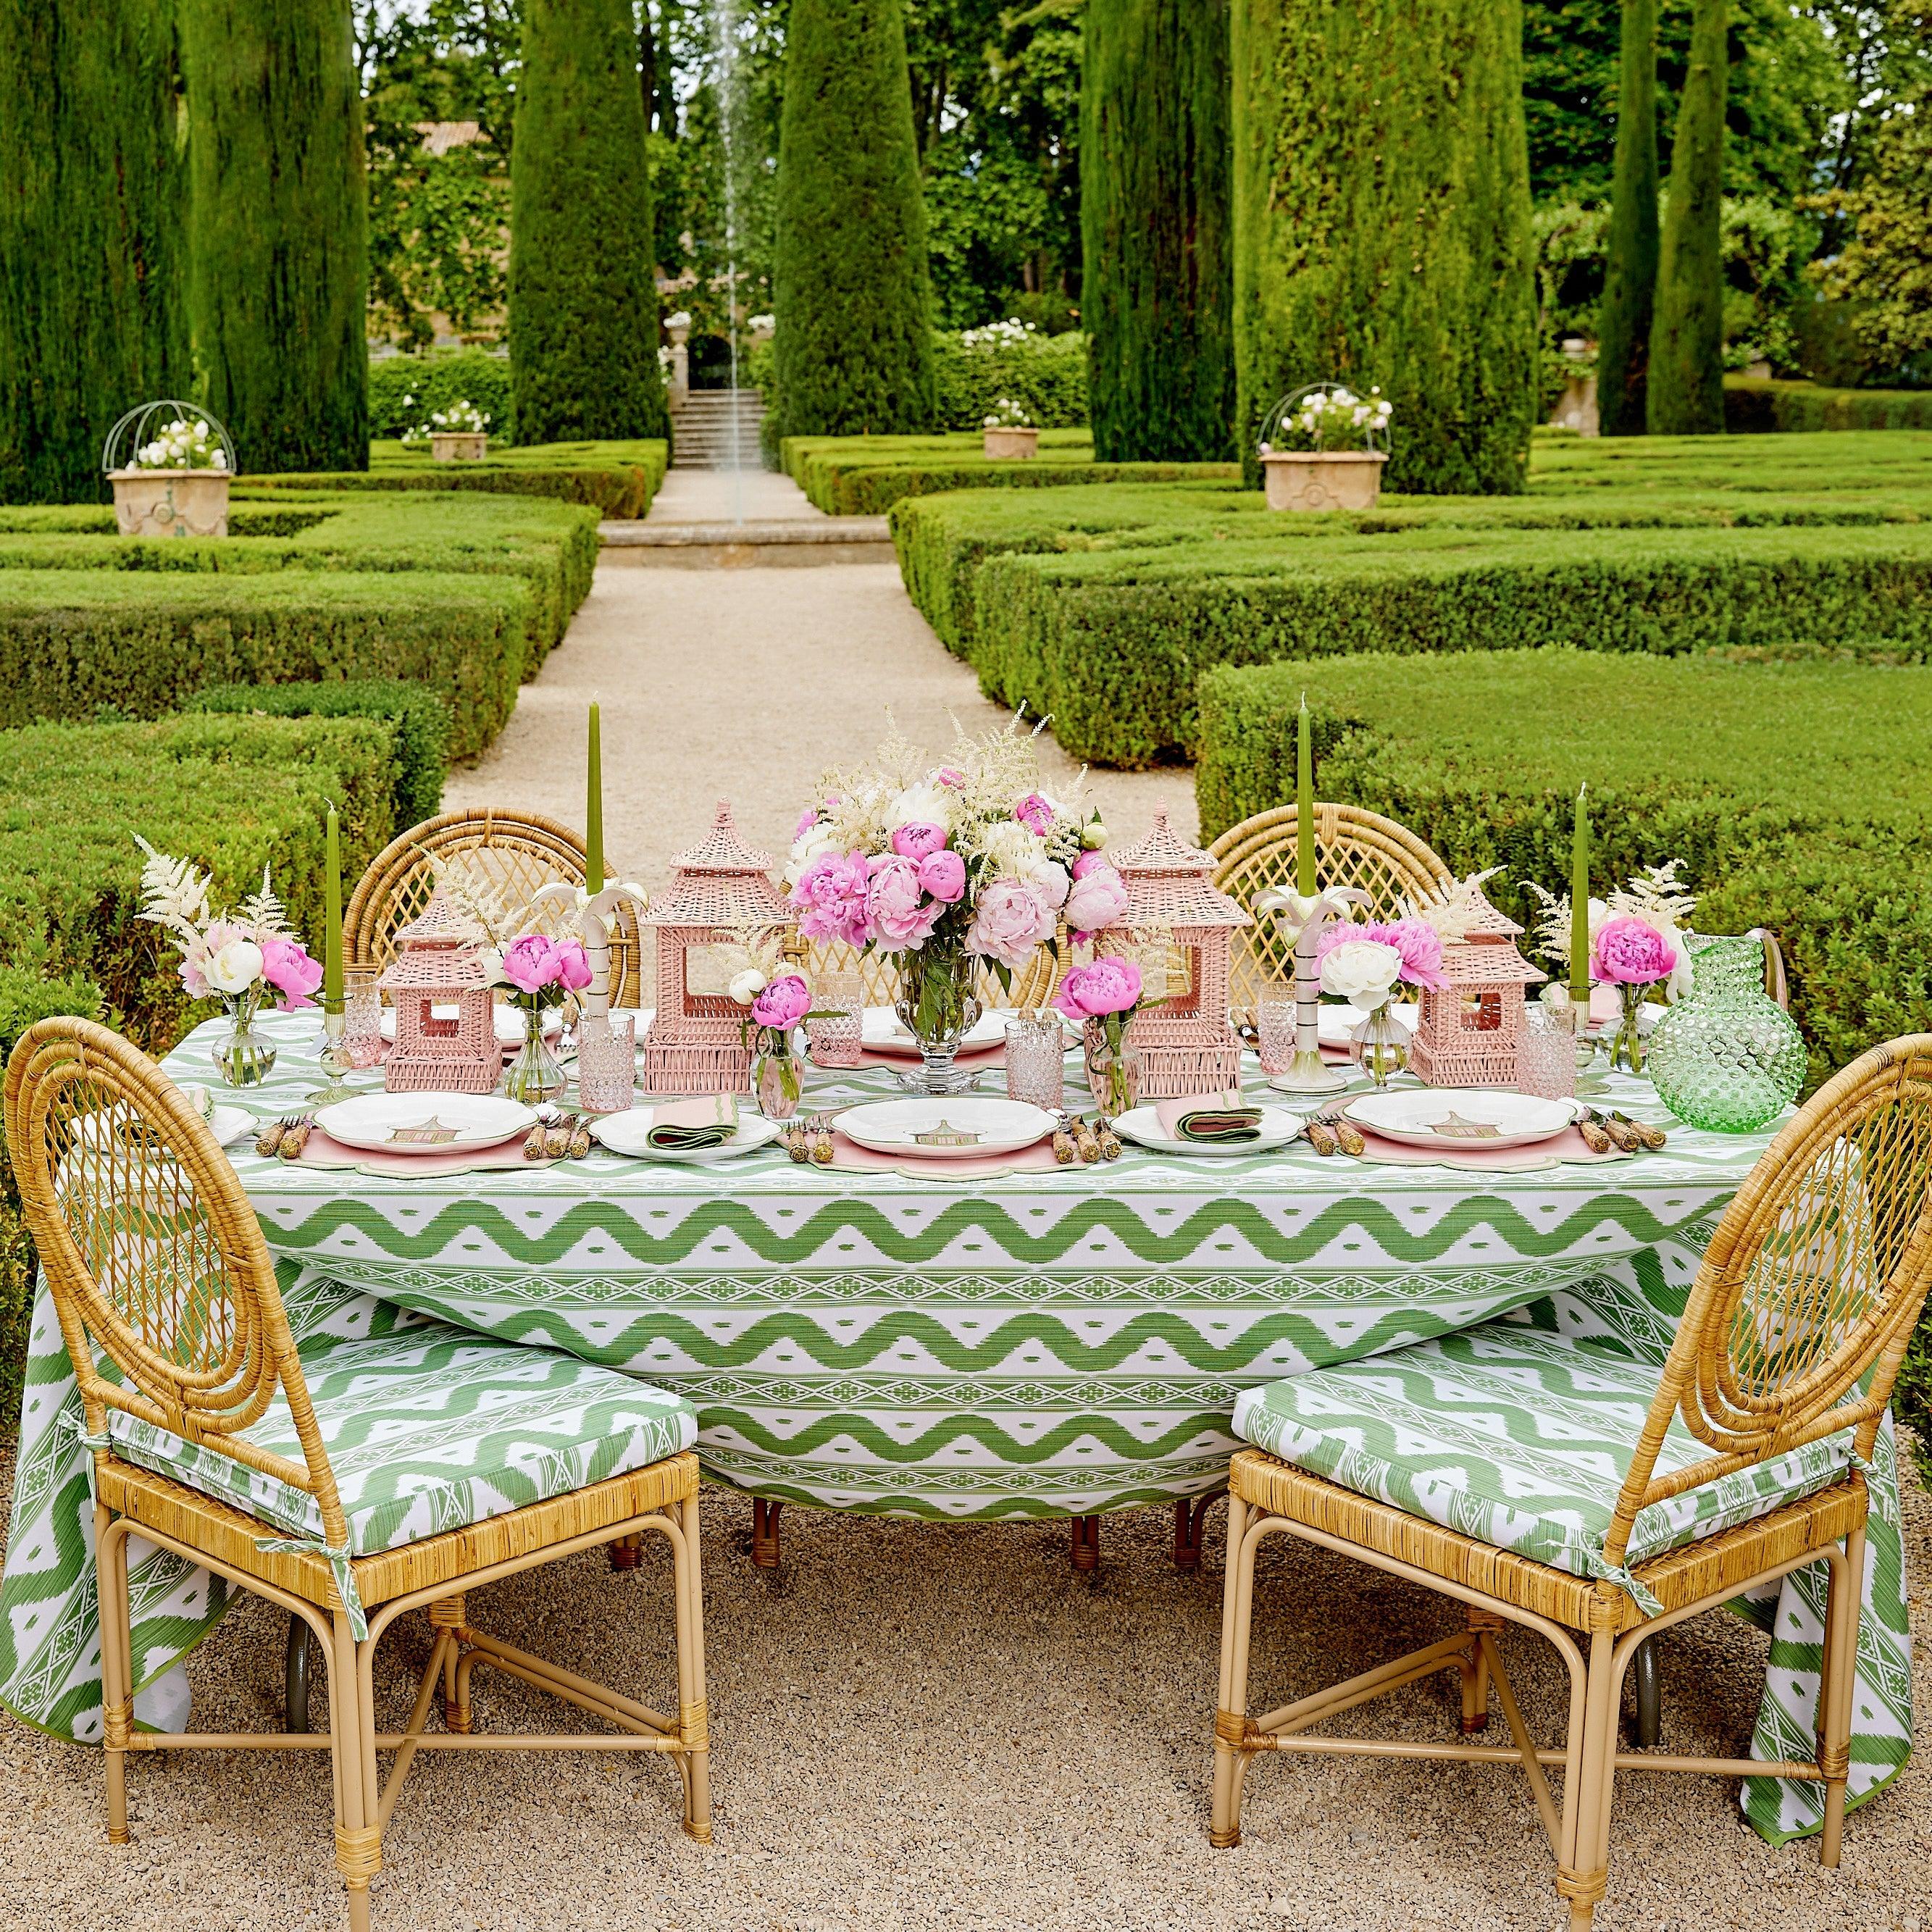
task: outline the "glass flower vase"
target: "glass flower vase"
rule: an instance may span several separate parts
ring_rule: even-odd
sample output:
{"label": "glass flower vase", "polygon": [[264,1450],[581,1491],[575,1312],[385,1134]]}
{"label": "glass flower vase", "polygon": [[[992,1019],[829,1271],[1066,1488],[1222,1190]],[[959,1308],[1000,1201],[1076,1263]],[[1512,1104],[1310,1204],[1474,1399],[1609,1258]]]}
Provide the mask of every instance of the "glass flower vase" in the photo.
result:
{"label": "glass flower vase", "polygon": [[954,1064],[960,1040],[980,1017],[981,1006],[974,988],[977,960],[957,945],[941,946],[929,940],[925,946],[898,955],[902,989],[895,1005],[896,1015],[919,1045],[922,1062],[918,1070],[898,1076],[900,1085],[910,1092],[935,1095],[959,1094],[970,1091],[977,1084],[977,1075]]}
{"label": "glass flower vase", "polygon": [[1125,1025],[1111,1028],[1106,1020],[1094,1017],[1086,1021],[1083,1034],[1084,1069],[1088,1088],[1096,1108],[1109,1119],[1116,1119],[1138,1105],[1142,1070],[1142,1057],[1138,1048],[1127,1042]]}
{"label": "glass flower vase", "polygon": [[790,1119],[799,1108],[802,1092],[800,1060],[788,1046],[760,1054],[754,1060],[753,1072],[754,1088],[760,1112],[767,1120],[782,1121]]}
{"label": "glass flower vase", "polygon": [[1394,1018],[1387,1001],[1372,1007],[1351,1032],[1349,1052],[1376,1089],[1385,1088],[1391,1078],[1406,1068],[1408,1054],[1408,1033]]}
{"label": "glass flower vase", "polygon": [[1648,1043],[1648,1070],[1660,1097],[1674,1114],[1691,1126],[1721,1132],[1748,1132],[1769,1123],[1796,1096],[1805,1075],[1808,1055],[1796,1023],[1766,993],[1763,944],[1756,937],[1720,937],[1689,942],[1693,983],[1688,997],[1672,1004],[1652,1031]]}
{"label": "glass flower vase", "polygon": [[526,1036],[505,1076],[502,1090],[509,1099],[534,1107],[557,1100],[565,1091],[567,1078],[542,1030],[541,1011],[526,1008]]}
{"label": "glass flower vase", "polygon": [[257,986],[245,994],[226,1002],[226,1010],[232,1023],[230,1034],[212,1053],[211,1060],[226,1084],[236,1088],[256,1085],[266,1081],[278,1058],[276,1046],[254,1030],[262,989]]}
{"label": "glass flower vase", "polygon": [[1640,983],[1621,983],[1618,986],[1620,1012],[1617,1029],[1610,1044],[1609,1055],[1612,1070],[1627,1070],[1634,1076],[1644,1072],[1647,1054],[1647,1042],[1640,1025],[1640,1018],[1648,986]]}

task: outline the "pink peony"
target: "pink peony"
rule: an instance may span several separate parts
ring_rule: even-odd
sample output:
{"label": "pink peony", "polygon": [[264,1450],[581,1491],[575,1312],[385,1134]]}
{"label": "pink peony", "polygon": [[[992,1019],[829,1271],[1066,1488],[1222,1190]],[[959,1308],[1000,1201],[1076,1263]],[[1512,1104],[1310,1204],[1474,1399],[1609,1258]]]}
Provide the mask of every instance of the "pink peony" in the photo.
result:
{"label": "pink peony", "polygon": [[902,951],[921,947],[944,911],[943,904],[926,899],[921,889],[919,865],[910,857],[892,855],[875,857],[870,861],[870,880],[866,904],[867,916],[875,944],[886,951]]}
{"label": "pink peony", "polygon": [[1015,808],[1013,817],[1037,836],[1043,838],[1050,829],[1053,820],[1053,808],[1042,796],[1035,792],[1021,800]]}
{"label": "pink peony", "polygon": [[869,876],[866,859],[862,853],[822,853],[806,867],[790,896],[790,903],[800,911],[799,931],[806,939],[861,945],[870,939],[866,908]]}
{"label": "pink peony", "polygon": [[943,827],[928,821],[913,821],[899,826],[892,833],[890,842],[893,853],[917,862],[946,846],[947,835]]}
{"label": "pink peony", "polygon": [[948,849],[933,852],[920,860],[918,878],[921,889],[946,907],[956,903],[964,894],[966,875],[964,862],[957,854]]}
{"label": "pink peony", "polygon": [[590,984],[592,975],[585,950],[579,941],[571,940],[558,943],[554,951],[554,978],[567,992],[582,991]]}
{"label": "pink peony", "polygon": [[298,943],[285,938],[272,938],[262,940],[262,978],[282,996],[278,1001],[278,1010],[286,1012],[314,1004],[312,996],[322,982],[322,968]]}
{"label": "pink peony", "polygon": [[818,813],[815,808],[807,808],[801,815],[795,827],[793,838],[794,844],[817,826],[818,821]]}
{"label": "pink peony", "polygon": [[1093,932],[1116,922],[1126,910],[1129,894],[1118,872],[1095,853],[1086,853],[1074,864],[1074,884],[1064,908],[1067,923],[1074,931]]}
{"label": "pink peony", "polygon": [[1598,980],[1622,985],[1646,985],[1667,978],[1677,965],[1678,952],[1653,925],[1636,916],[1622,916],[1609,919],[1597,932],[1591,963],[1592,976]]}
{"label": "pink peony", "polygon": [[1392,947],[1402,957],[1401,980],[1412,986],[1440,990],[1448,984],[1443,976],[1443,954],[1441,938],[1426,921],[1406,917],[1394,922],[1334,922],[1324,929],[1317,946],[1318,960],[1340,944],[1356,941],[1372,941]]}
{"label": "pink peony", "polygon": [[532,933],[519,937],[503,953],[502,964],[504,979],[524,994],[535,994],[555,982],[557,976],[557,947],[555,942],[543,934]]}
{"label": "pink peony", "polygon": [[987,885],[981,893],[966,942],[969,952],[996,960],[1015,970],[1024,965],[1038,944],[1053,936],[1056,923],[1052,909],[1034,888],[1019,880],[1000,880]]}
{"label": "pink peony", "polygon": [[758,1026],[788,1032],[802,1020],[810,1006],[808,990],[803,978],[796,974],[787,974],[771,981],[752,1003],[751,1018]]}
{"label": "pink peony", "polygon": [[1076,1021],[1129,1012],[1139,999],[1143,986],[1140,968],[1130,961],[1110,956],[1097,957],[1088,965],[1073,968],[1067,974],[1054,1003],[1062,1012]]}

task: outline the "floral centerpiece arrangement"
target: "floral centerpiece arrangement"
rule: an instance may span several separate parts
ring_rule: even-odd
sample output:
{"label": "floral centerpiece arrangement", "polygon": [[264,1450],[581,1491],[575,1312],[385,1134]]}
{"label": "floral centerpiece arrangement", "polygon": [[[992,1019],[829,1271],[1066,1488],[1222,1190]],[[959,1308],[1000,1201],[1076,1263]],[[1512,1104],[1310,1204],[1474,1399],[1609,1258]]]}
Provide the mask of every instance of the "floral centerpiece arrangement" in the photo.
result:
{"label": "floral centerpiece arrangement", "polygon": [[125,466],[130,470],[226,471],[229,462],[218,430],[208,422],[177,418],[162,425],[152,439],[134,448]]}
{"label": "floral centerpiece arrangement", "polygon": [[521,1012],[525,1018],[524,1040],[505,1081],[508,1097],[530,1104],[554,1100],[566,1084],[564,1073],[543,1036],[542,1015],[591,985],[592,972],[584,947],[577,939],[559,939],[538,932],[526,932],[499,951],[487,950],[484,955],[490,983],[503,989],[506,1002]]}
{"label": "floral centerpiece arrangement", "polygon": [[262,1000],[272,993],[282,1012],[312,1006],[323,971],[292,933],[266,867],[260,887],[236,910],[211,911],[212,879],[190,862],[163,854],[138,836],[136,842],[146,856],[141,880],[142,909],[136,917],[163,927],[180,950],[179,976],[190,999],[218,998],[233,1022],[231,1035],[211,1056],[225,1082],[235,1087],[255,1084],[266,1078],[276,1060],[277,1048],[251,1030]]}
{"label": "floral centerpiece arrangement", "polygon": [[1436,927],[1424,917],[1409,916],[1392,922],[1336,922],[1327,926],[1316,947],[1323,993],[1347,1002],[1365,1016],[1352,1032],[1352,1051],[1374,1085],[1382,1087],[1407,1063],[1407,1045],[1402,1028],[1388,1009],[1398,985],[1439,990],[1444,985],[1442,938]]}
{"label": "floral centerpiece arrangement", "polygon": [[1126,907],[1125,886],[1102,854],[1108,836],[1098,817],[1041,790],[1034,742],[1016,723],[1012,729],[956,742],[950,762],[934,766],[903,741],[889,742],[869,767],[827,775],[822,801],[800,820],[784,874],[802,938],[891,956],[900,970],[899,1018],[921,1046],[920,1091],[963,1091],[968,1081],[952,1066],[959,1040],[980,1016],[974,974],[982,962],[1006,992],[1042,946],[1057,950],[1060,920],[1078,933],[1110,925]]}

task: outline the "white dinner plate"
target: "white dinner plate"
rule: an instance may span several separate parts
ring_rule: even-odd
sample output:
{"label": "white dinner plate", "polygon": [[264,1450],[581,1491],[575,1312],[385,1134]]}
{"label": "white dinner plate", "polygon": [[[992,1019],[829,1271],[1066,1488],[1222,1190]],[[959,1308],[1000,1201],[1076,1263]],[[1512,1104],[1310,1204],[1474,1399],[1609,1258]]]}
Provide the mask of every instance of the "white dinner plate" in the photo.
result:
{"label": "white dinner plate", "polygon": [[[494,1006],[493,1016],[497,1040],[507,1048],[520,1046],[526,1036],[526,1021],[523,1010],[500,1002]],[[544,1010],[542,1017],[544,1034],[553,1036],[561,1031],[563,1022],[562,1008],[559,1006]],[[396,1036],[397,1016],[393,1007],[384,1006],[380,1022],[382,1039],[392,1042]],[[454,1003],[437,1003],[430,1008],[433,1018],[454,1021],[458,1010]]]}
{"label": "white dinner plate", "polygon": [[[874,1151],[922,1160],[958,1159],[1015,1151],[1033,1145],[1052,1133],[1056,1124],[1052,1114],[1031,1104],[1004,1099],[962,1096],[921,1097],[860,1104],[837,1115],[836,1126],[856,1144]],[[963,1144],[933,1144],[917,1136],[942,1131],[974,1136]]]}
{"label": "white dinner plate", "polygon": [[461,1151],[493,1146],[526,1132],[538,1118],[532,1108],[500,1096],[428,1091],[372,1094],[358,1096],[319,1110],[314,1124],[340,1144],[360,1150],[404,1154]]}
{"label": "white dinner plate", "polygon": [[686,1164],[710,1165],[728,1161],[770,1144],[784,1132],[780,1125],[758,1114],[741,1108],[733,1138],[716,1147],[694,1148],[652,1148],[646,1139],[656,1110],[644,1107],[589,1119],[586,1124],[592,1138],[611,1152],[630,1157]]}
{"label": "white dinner plate", "polygon": [[[1320,1044],[1333,1048],[1344,1048],[1349,1046],[1353,1032],[1368,1016],[1366,1011],[1351,1005],[1323,1004],[1319,1009],[1318,1020]],[[1412,1033],[1418,1024],[1419,1008],[1414,1001],[1391,1001],[1388,1010],[1396,1022]]]}
{"label": "white dinner plate", "polygon": [[[892,1006],[874,1006],[866,1009],[862,1022],[862,1044],[867,1051],[917,1059],[921,1050],[912,1034],[900,1023]],[[986,1011],[962,1038],[960,1051],[974,1052],[1004,1042],[1009,1014],[1000,1010]]]}
{"label": "white dinner plate", "polygon": [[239,1107],[216,1106],[209,1118],[207,1124],[218,1144],[225,1148],[234,1143],[256,1124],[255,1116]]}
{"label": "white dinner plate", "polygon": [[1503,1090],[1468,1088],[1445,1088],[1419,1090],[1388,1091],[1354,1096],[1348,1102],[1346,1114],[1357,1125],[1404,1144],[1446,1149],[1504,1148],[1532,1144],[1555,1137],[1574,1124],[1578,1117],[1575,1102],[1534,1097]]}
{"label": "white dinner plate", "polygon": [[1184,1156],[1235,1156],[1268,1152],[1290,1143],[1300,1131],[1304,1118],[1276,1106],[1262,1106],[1262,1119],[1256,1138],[1237,1142],[1211,1142],[1185,1141],[1170,1137],[1162,1130],[1155,1106],[1142,1105],[1121,1114],[1112,1123],[1118,1133],[1151,1150]]}

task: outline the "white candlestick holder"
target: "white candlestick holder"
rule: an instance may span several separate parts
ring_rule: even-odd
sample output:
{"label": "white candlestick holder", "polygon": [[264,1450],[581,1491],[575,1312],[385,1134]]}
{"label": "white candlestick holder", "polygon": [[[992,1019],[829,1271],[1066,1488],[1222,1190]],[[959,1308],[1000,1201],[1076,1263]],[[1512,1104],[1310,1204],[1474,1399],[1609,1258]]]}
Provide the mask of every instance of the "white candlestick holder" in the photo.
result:
{"label": "white candlestick holder", "polygon": [[1280,1091],[1309,1094],[1334,1094],[1348,1085],[1352,1076],[1345,1069],[1324,1061],[1321,1054],[1318,1017],[1321,985],[1318,950],[1323,932],[1330,919],[1346,917],[1351,905],[1369,904],[1367,895],[1355,887],[1324,887],[1311,896],[1278,890],[1262,895],[1256,902],[1256,910],[1276,912],[1284,932],[1292,932],[1294,946],[1295,1042],[1288,1070],[1270,1078],[1270,1084]]}

